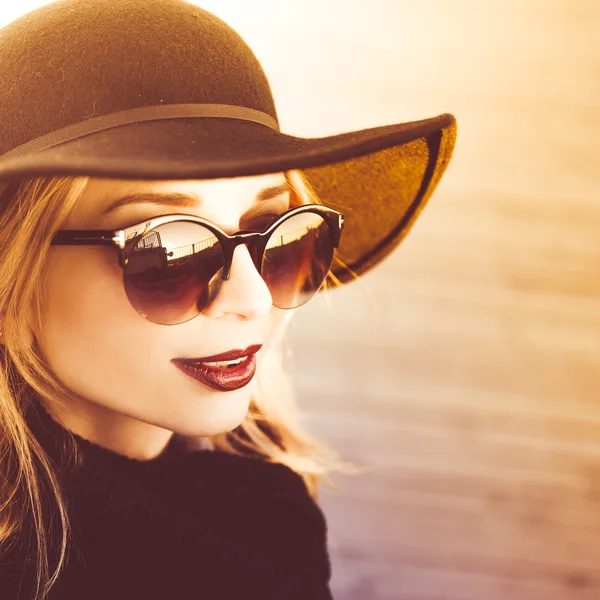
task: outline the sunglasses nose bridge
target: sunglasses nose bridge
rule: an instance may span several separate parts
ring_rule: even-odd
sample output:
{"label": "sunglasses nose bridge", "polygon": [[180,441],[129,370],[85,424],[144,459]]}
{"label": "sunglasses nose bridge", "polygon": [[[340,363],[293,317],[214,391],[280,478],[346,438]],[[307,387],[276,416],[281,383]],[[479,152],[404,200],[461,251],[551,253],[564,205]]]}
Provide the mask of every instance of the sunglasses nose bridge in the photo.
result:
{"label": "sunglasses nose bridge", "polygon": [[261,233],[241,231],[230,238],[230,243],[225,252],[226,261],[224,266],[222,279],[227,280],[229,279],[234,252],[239,245],[246,245],[255,267],[259,273],[262,259],[262,251],[264,244]]}

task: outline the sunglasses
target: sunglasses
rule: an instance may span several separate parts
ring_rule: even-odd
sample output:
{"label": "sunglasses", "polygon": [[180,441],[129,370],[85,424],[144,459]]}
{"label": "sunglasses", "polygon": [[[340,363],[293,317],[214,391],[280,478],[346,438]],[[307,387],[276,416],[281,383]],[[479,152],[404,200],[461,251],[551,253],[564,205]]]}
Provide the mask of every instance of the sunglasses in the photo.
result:
{"label": "sunglasses", "polygon": [[222,282],[229,279],[233,255],[237,245],[246,245],[256,268],[270,292],[274,306],[283,309],[296,308],[304,304],[318,292],[330,271],[334,251],[339,245],[344,219],[341,213],[320,205],[303,205],[284,212],[263,232],[246,230],[230,235],[208,220],[188,215],[166,215],[144,221],[119,230],[59,230],[52,241],[51,245],[110,245],[117,249],[126,294],[133,308],[151,322],[167,325],[179,324],[190,320],[205,310],[218,294]]}

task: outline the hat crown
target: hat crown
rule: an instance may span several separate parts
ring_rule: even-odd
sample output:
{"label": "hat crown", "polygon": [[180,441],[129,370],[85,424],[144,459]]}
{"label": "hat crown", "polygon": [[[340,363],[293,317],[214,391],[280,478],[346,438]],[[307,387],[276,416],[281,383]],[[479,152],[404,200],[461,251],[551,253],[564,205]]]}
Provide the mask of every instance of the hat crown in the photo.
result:
{"label": "hat crown", "polygon": [[138,107],[177,104],[228,104],[258,110],[277,119],[274,102],[267,78],[258,60],[250,48],[232,28],[209,12],[181,0],[62,0],[28,13],[0,30],[0,155],[28,141],[64,127],[93,117]]}

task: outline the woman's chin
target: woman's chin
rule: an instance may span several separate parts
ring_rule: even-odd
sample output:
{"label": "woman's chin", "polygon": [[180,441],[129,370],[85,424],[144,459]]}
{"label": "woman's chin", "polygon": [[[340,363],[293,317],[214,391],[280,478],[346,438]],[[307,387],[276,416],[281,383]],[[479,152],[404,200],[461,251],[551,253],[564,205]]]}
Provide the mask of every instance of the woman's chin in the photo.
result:
{"label": "woman's chin", "polygon": [[192,414],[186,415],[182,422],[176,427],[176,433],[186,436],[214,436],[232,431],[244,421],[250,405],[251,397],[249,386],[228,392],[216,392],[214,397],[199,400],[197,409],[193,409]]}

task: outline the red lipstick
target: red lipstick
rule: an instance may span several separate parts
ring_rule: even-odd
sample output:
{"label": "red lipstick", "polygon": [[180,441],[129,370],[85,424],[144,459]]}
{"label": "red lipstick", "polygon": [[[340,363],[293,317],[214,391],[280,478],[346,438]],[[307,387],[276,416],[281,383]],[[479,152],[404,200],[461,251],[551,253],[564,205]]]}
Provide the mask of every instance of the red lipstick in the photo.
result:
{"label": "red lipstick", "polygon": [[[256,371],[256,353],[261,349],[262,345],[253,345],[244,350],[233,350],[223,353],[206,357],[189,359],[185,358],[171,359],[173,363],[183,372],[205,385],[218,391],[232,391],[243,387],[251,381]],[[229,365],[218,365],[205,363],[222,363],[240,361]]]}

